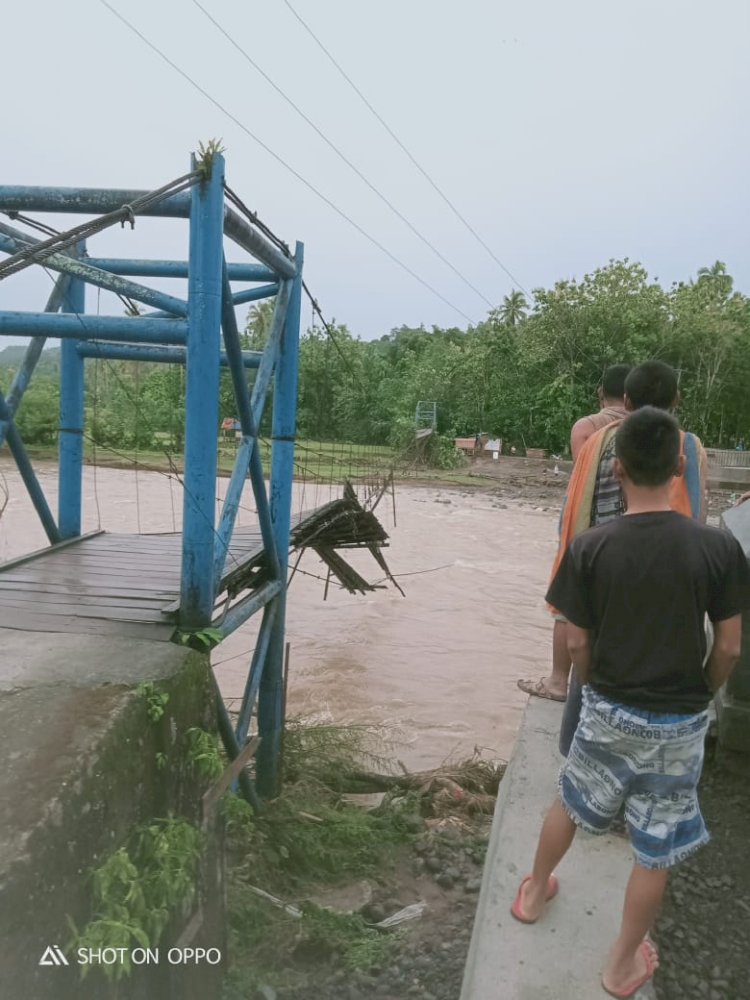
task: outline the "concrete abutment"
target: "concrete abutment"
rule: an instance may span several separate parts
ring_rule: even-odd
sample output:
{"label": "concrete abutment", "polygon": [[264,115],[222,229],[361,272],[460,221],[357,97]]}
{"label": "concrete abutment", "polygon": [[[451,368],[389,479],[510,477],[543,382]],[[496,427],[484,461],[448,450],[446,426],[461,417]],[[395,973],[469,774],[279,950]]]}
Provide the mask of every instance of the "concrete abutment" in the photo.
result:
{"label": "concrete abutment", "polygon": [[[139,824],[179,816],[203,830],[204,845],[194,900],[173,917],[158,944],[158,962],[151,955],[118,985],[118,1000],[148,1000],[152,997],[208,1000],[219,995],[225,955],[221,822],[216,812],[204,818],[202,800],[207,781],[196,773],[188,751],[187,731],[195,727],[214,732],[216,724],[215,690],[207,655],[164,642],[0,629],[0,724],[4,764],[0,777],[3,820],[0,830],[0,995],[9,1000],[101,1000],[112,988],[95,962],[83,980],[78,956],[68,948],[73,937],[71,921],[81,930],[94,915],[91,872],[127,841]],[[181,961],[188,948],[219,949],[220,962],[191,958]],[[160,718],[156,700],[148,694],[168,694]],[[48,964],[39,964],[49,946]]]}

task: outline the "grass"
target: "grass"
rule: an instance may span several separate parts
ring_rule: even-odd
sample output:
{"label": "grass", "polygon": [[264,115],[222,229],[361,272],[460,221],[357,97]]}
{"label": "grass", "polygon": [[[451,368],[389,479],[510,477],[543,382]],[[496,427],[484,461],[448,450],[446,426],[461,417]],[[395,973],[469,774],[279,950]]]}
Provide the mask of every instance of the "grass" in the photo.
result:
{"label": "grass", "polygon": [[295,917],[253,892],[253,885],[283,900],[304,898],[314,887],[382,874],[392,863],[396,850],[410,841],[409,815],[417,808],[415,800],[402,796],[398,804],[369,813],[344,801],[335,790],[335,774],[376,764],[387,766],[382,755],[388,744],[383,735],[371,727],[305,726],[292,721],[285,736],[286,783],[282,796],[268,803],[258,818],[242,800],[229,796],[224,803],[229,858],[228,901],[232,970],[225,983],[224,1000],[244,1000],[262,985],[275,986],[303,980],[310,964],[329,963],[341,968],[368,971],[384,964],[397,936],[371,929],[360,915],[336,913],[305,902],[301,916]]}
{"label": "grass", "polygon": [[[295,479],[339,484],[348,479],[356,482],[357,478],[371,478],[375,472],[383,476],[389,475],[392,467],[396,481],[413,482],[442,482],[453,485],[478,486],[477,479],[455,470],[419,467],[403,467],[396,452],[385,446],[358,445],[339,442],[316,442],[298,439],[295,450]],[[171,451],[166,441],[164,450],[99,445],[95,448],[87,439],[84,443],[84,462],[102,467],[131,468],[137,464],[139,468],[162,472],[183,471],[182,456],[178,451]],[[219,439],[218,472],[220,476],[228,476],[232,471],[237,450],[236,442]],[[57,461],[57,447],[53,445],[28,445],[27,450],[32,459]],[[270,448],[268,442],[261,442],[261,453],[265,474],[270,474]]]}

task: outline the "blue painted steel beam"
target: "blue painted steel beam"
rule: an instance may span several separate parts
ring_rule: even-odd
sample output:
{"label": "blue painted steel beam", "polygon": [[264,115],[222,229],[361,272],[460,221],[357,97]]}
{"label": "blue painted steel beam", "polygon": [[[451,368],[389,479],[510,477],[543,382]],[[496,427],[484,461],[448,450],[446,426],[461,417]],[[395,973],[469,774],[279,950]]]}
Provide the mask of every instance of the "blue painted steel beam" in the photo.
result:
{"label": "blue painted steel beam", "polygon": [[220,342],[223,255],[222,242],[224,160],[218,153],[213,159],[210,178],[191,188],[190,245],[190,271],[188,279],[188,298],[190,305],[187,346],[186,393],[185,459],[180,617],[181,628],[198,629],[211,624],[215,593],[213,572],[214,564],[215,529],[214,525],[218,447],[219,346]]}
{"label": "blue painted steel beam", "polygon": [[[79,189],[24,186],[0,186],[0,211],[75,213],[101,215],[132,203],[150,193],[142,190],[114,189]],[[223,231],[233,240],[279,275],[289,278],[294,276],[294,264],[261,234],[230,209],[224,208]],[[162,217],[190,217],[192,192],[182,192],[166,198],[147,209],[143,215]]]}
{"label": "blue painted steel beam", "polygon": [[[77,345],[78,354],[85,358],[98,358],[103,359],[137,361],[153,363],[185,364],[187,355],[185,348],[120,345],[91,341]],[[262,354],[258,352],[243,352],[242,362],[246,369],[254,369],[258,368]],[[224,367],[229,367],[229,361],[223,351],[220,355],[220,364]]]}
{"label": "blue painted steel beam", "polygon": [[[218,728],[226,753],[230,760],[236,759],[242,748],[237,741],[227,709],[220,692],[217,686],[216,695],[218,714]],[[240,771],[238,782],[243,797],[250,803],[256,814],[261,813],[261,805],[253,784],[245,768]]]}
{"label": "blue painted steel beam", "polygon": [[269,388],[278,357],[292,289],[292,282],[286,281],[281,283],[280,291],[277,297],[268,342],[263,353],[251,396],[251,405],[253,417],[256,426],[260,426]]}
{"label": "blue painted steel beam", "polygon": [[279,289],[279,283],[273,283],[233,293],[231,300],[233,305],[235,306],[272,297],[278,293]]}
{"label": "blue painted steel beam", "polygon": [[181,345],[186,344],[188,324],[186,320],[161,318],[104,316],[18,312],[0,312],[0,336],[42,336],[66,339],[94,340],[98,339],[129,343]]}
{"label": "blue painted steel beam", "polygon": [[252,411],[251,400],[242,363],[242,351],[228,276],[225,268],[223,278],[222,319],[223,333],[243,440],[236,456],[232,474],[225,497],[217,537],[214,568],[215,587],[219,587],[243,490],[249,469],[264,548],[273,577],[279,579],[280,567],[276,551],[261,456],[257,440],[257,428]]}
{"label": "blue painted steel beam", "polygon": [[[45,337],[38,337],[32,339],[27,348],[20,368],[16,373],[7,398],[7,406],[10,417],[14,417],[23,396],[27,388],[46,341]],[[45,308],[45,312],[54,313],[58,311],[64,302],[70,280],[67,275],[59,275]],[[0,447],[4,441],[8,426],[8,422],[0,419]]]}
{"label": "blue painted steel beam", "polygon": [[[116,273],[125,276],[132,276],[170,278],[188,278],[188,261],[123,259],[119,258],[90,258],[86,260],[90,265],[104,271]],[[227,267],[230,281],[260,281],[271,282],[275,280],[275,274],[271,269],[259,264],[228,263]]]}
{"label": "blue painted steel beam", "polygon": [[273,797],[280,789],[280,747],[284,718],[283,674],[285,643],[286,582],[288,568],[291,503],[294,468],[294,443],[296,431],[296,414],[303,258],[304,250],[302,243],[297,243],[295,256],[296,270],[277,361],[273,405],[271,485],[271,513],[284,586],[279,593],[266,664],[260,684],[258,711],[259,732],[261,739],[257,761],[257,786],[261,797]]}
{"label": "blue painted steel beam", "polygon": [[[84,406],[84,361],[77,353],[75,340],[64,340],[61,346],[59,433],[58,437],[59,465],[58,522],[61,539],[65,539],[77,536],[81,534]],[[66,311],[81,314],[85,313],[85,283],[78,279],[72,279],[62,308]],[[80,253],[84,252],[84,244],[80,244],[78,249]]]}
{"label": "blue painted steel beam", "polygon": [[265,665],[273,626],[277,610],[277,601],[273,600],[265,606],[258,636],[252,658],[242,702],[235,730],[239,745],[244,745],[248,735],[252,712],[260,685]]}
{"label": "blue painted steel beam", "polygon": [[[87,262],[63,253],[55,253],[44,258],[44,266],[51,270],[69,274],[86,282],[114,293],[122,295],[177,316],[187,316],[187,303],[183,300],[128,280],[117,275],[96,269]],[[32,247],[41,241],[29,237],[0,222],[0,249],[12,253]]]}
{"label": "blue painted steel beam", "polygon": [[0,392],[0,418],[7,427],[6,436],[8,446],[15,460],[19,472],[28,492],[49,540],[51,544],[59,542],[62,538],[32,466],[10,412],[4,396]]}
{"label": "blue painted steel beam", "polygon": [[[51,187],[37,186],[7,186],[0,186],[0,211],[45,212],[101,215],[133,203],[149,193],[143,190]],[[165,198],[144,211],[144,215],[162,217],[175,217],[188,218],[190,214],[190,192],[182,192]]]}
{"label": "blue painted steel beam", "polygon": [[[273,297],[278,293],[280,286],[278,282],[273,283],[238,292],[232,295],[232,302],[235,307],[250,302]],[[157,311],[144,314],[149,317],[164,317],[169,314]]]}
{"label": "blue painted steel beam", "polygon": [[252,255],[270,267],[276,274],[286,278],[292,278],[295,274],[295,265],[289,258],[231,209],[226,208],[224,219],[224,233]]}
{"label": "blue painted steel beam", "polygon": [[260,587],[250,595],[235,604],[227,613],[221,622],[215,623],[213,627],[219,631],[223,638],[227,637],[243,624],[253,615],[281,593],[283,589],[282,584],[278,581],[270,581]]}

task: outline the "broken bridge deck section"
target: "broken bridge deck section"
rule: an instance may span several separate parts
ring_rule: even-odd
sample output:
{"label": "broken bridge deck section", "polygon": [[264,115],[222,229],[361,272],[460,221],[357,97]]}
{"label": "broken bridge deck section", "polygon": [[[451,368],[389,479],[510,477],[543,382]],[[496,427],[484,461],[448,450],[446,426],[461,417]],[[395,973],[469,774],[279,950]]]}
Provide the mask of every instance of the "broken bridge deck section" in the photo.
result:
{"label": "broken bridge deck section", "polygon": [[[0,565],[0,627],[36,632],[55,632],[102,635],[169,641],[177,628],[180,603],[182,533],[128,534],[98,531],[54,545]],[[350,488],[345,497],[291,518],[291,550],[314,549],[344,586],[354,590],[371,589],[333,550],[339,548],[368,548],[388,572],[379,550],[387,543],[387,536],[372,512],[362,508]],[[238,594],[255,590],[268,579],[266,554],[259,525],[235,527],[217,594],[216,611],[219,615]]]}
{"label": "broken bridge deck section", "polygon": [[[26,557],[0,565],[0,627],[39,631],[125,636],[168,641],[175,631],[180,592],[182,537],[179,533],[133,535],[101,531],[50,547]],[[226,576],[262,562],[264,552],[259,529],[236,528],[228,555]]]}

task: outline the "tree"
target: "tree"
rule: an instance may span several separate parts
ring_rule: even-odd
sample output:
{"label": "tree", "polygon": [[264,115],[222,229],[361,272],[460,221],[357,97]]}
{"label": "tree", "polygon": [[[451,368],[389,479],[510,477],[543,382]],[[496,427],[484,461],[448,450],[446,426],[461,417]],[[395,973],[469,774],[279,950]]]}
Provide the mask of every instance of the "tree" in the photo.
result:
{"label": "tree", "polygon": [[497,309],[492,311],[490,315],[491,320],[512,328],[523,322],[527,315],[528,309],[528,303],[523,293],[517,290],[513,290],[510,294],[504,297],[502,305]]}
{"label": "tree", "polygon": [[257,303],[250,307],[242,340],[243,349],[262,351],[265,347],[270,337],[276,300],[274,297]]}

